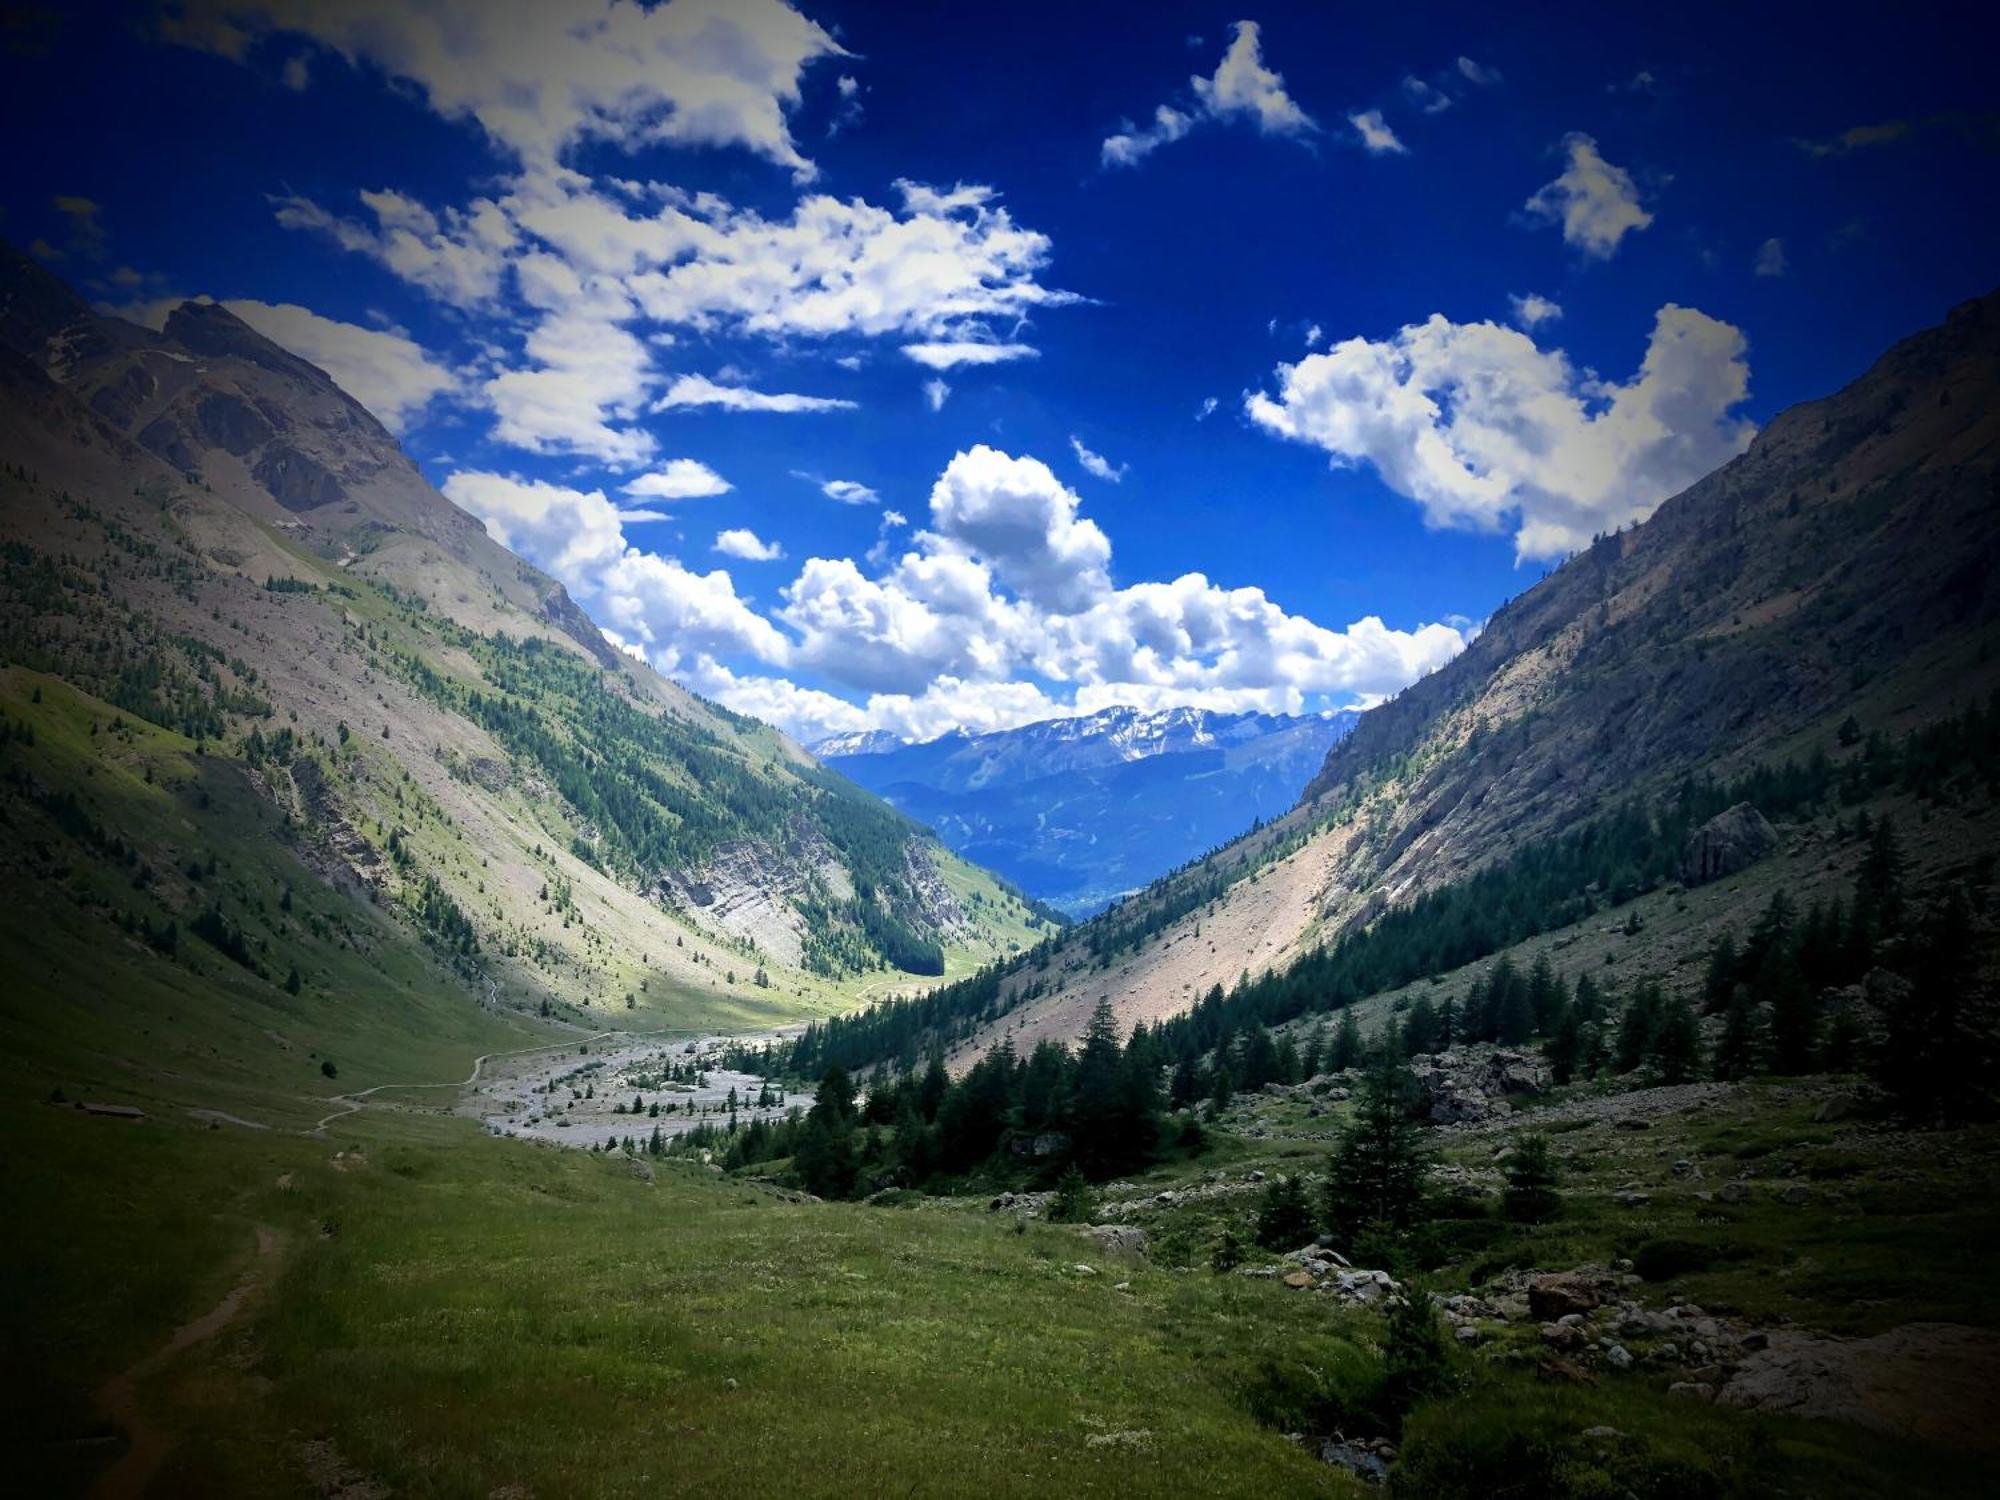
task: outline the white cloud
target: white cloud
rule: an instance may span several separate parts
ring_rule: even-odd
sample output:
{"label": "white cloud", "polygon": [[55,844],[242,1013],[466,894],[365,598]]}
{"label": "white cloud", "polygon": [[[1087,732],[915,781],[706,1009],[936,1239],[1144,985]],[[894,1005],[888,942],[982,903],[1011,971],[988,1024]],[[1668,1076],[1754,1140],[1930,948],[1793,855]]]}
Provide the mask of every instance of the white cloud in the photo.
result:
{"label": "white cloud", "polygon": [[1402,89],[1407,99],[1427,114],[1438,114],[1452,107],[1453,99],[1439,88],[1413,75],[1406,75],[1402,81]]}
{"label": "white cloud", "polygon": [[990,564],[995,574],[1037,607],[1065,613],[1077,611],[1108,588],[1109,540],[1092,520],[1078,518],[1079,500],[1040,460],[1015,458],[982,444],[955,455],[932,489],[930,500],[935,535]]}
{"label": "white cloud", "polygon": [[1564,315],[1561,306],[1552,300],[1536,293],[1510,294],[1510,302],[1515,322],[1522,327],[1531,330],[1545,322],[1559,319]]}
{"label": "white cloud", "polygon": [[1757,253],[1754,264],[1754,274],[1760,277],[1780,277],[1786,274],[1789,266],[1782,239],[1772,237],[1763,242]]}
{"label": "white cloud", "polygon": [[1181,139],[1193,128],[1194,121],[1188,114],[1164,104],[1157,107],[1152,124],[1143,128],[1127,124],[1125,129],[1106,138],[1099,149],[1102,166],[1135,166],[1159,147]]}
{"label": "white cloud", "polygon": [[1324,340],[1324,331],[1321,325],[1317,323],[1311,323],[1306,330],[1303,340],[1306,347],[1310,349],[1318,346]]}
{"label": "white cloud", "polygon": [[961,184],[947,191],[901,180],[902,214],[861,202],[814,195],[799,202],[788,219],[774,220],[712,204],[703,216],[669,205],[653,220],[682,243],[671,264],[652,265],[629,278],[631,291],[646,315],[662,323],[778,337],[915,336],[943,347],[963,343],[1001,344],[987,335],[989,320],[1015,321],[1036,309],[1075,303],[1075,295],[1041,286],[1036,278],[1051,254],[1048,236],[1016,225],[988,187]]}
{"label": "white cloud", "polygon": [[397,277],[452,306],[470,310],[492,303],[499,293],[508,258],[520,239],[506,213],[490,199],[477,199],[466,209],[447,208],[441,215],[398,192],[386,189],[357,195],[375,220],[373,226],[335,214],[308,198],[292,196],[274,199],[277,221],[284,227],[325,234],[343,249],[375,260]]}
{"label": "white cloud", "polygon": [[801,75],[818,58],[847,55],[819,26],[778,0],[674,0],[650,8],[630,0],[436,0],[420,5],[391,0],[186,0],[162,27],[168,38],[240,60],[269,32],[301,34],[357,66],[368,63],[413,84],[440,116],[475,121],[493,141],[530,163],[555,161],[572,146],[601,139],[629,151],[653,145],[743,147],[809,180],[816,170],[796,149],[785,116],[800,100]]}
{"label": "white cloud", "polygon": [[581,453],[617,466],[632,466],[649,460],[657,445],[648,432],[624,425],[639,416],[657,377],[647,347],[621,323],[632,312],[629,300],[610,278],[594,277],[585,282],[566,262],[539,252],[522,259],[517,267],[524,298],[545,313],[523,344],[532,366],[505,370],[487,382],[486,395],[496,417],[494,434],[500,441],[537,453]]}
{"label": "white cloud", "polygon": [[1348,119],[1366,151],[1372,155],[1407,154],[1408,149],[1387,123],[1379,108],[1349,113]]}
{"label": "white cloud", "polygon": [[1494,530],[1512,523],[1518,557],[1550,557],[1584,545],[1593,535],[1645,517],[1666,498],[1742,451],[1755,433],[1752,424],[1731,414],[1747,394],[1746,344],[1738,329],[1691,309],[1669,304],[1659,311],[1640,371],[1626,383],[1607,382],[1574,367],[1560,350],[1540,350],[1526,334],[1490,323],[1455,324],[1438,315],[1378,342],[1356,337],[1277,371],[1278,393],[1247,396],[1247,415],[1269,432],[1324,449],[1338,467],[1367,461],[1390,488],[1420,503],[1430,524]]}
{"label": "white cloud", "polygon": [[1531,215],[1560,225],[1564,241],[1596,259],[1610,258],[1626,233],[1648,227],[1655,217],[1641,205],[1637,188],[1628,172],[1602,158],[1594,138],[1575,131],[1564,138],[1566,169],[1527,200],[1525,208]]}
{"label": "white cloud", "polygon": [[1221,120],[1239,116],[1253,121],[1264,134],[1295,135],[1316,129],[1315,121],[1293,101],[1285,89],[1282,76],[1266,67],[1261,54],[1259,24],[1247,20],[1234,23],[1232,42],[1215,74],[1209,78],[1194,77],[1191,83],[1208,114]]}
{"label": "white cloud", "polygon": [[781,559],[785,554],[778,544],[761,540],[752,530],[745,528],[731,528],[718,532],[713,546],[717,552],[748,561],[767,562]]}
{"label": "white cloud", "polygon": [[1017,343],[989,343],[972,341],[923,342],[904,346],[902,352],[908,357],[932,370],[943,370],[962,365],[986,365],[1039,356],[1039,351],[1028,345]]}
{"label": "white cloud", "polygon": [[952,387],[941,378],[933,378],[923,383],[921,387],[925,402],[929,410],[934,413],[940,411],[952,392]]}
{"label": "white cloud", "polygon": [[1470,82],[1481,87],[1492,87],[1502,82],[1502,76],[1498,70],[1480,64],[1468,57],[1461,55],[1456,59],[1456,67],[1461,76]]}
{"label": "white cloud", "polygon": [[1216,411],[1219,405],[1219,399],[1213,396],[1204,397],[1196,413],[1196,422],[1204,421]]}
{"label": "white cloud", "polygon": [[561,580],[584,607],[623,642],[637,644],[663,670],[672,671],[701,656],[742,655],[782,666],[791,656],[785,636],[737,595],[729,575],[721,569],[698,575],[675,560],[628,546],[622,524],[635,516],[620,511],[599,491],[580,491],[547,482],[472,470],[452,475],[443,486],[446,496],[480,519],[494,538]]}
{"label": "white cloud", "polygon": [[877,504],[880,498],[877,492],[869,486],[855,481],[840,479],[832,479],[820,483],[821,491],[825,496],[842,504],[858,506]]}
{"label": "white cloud", "polygon": [[1282,76],[1265,66],[1262,56],[1260,29],[1256,22],[1245,20],[1234,23],[1232,41],[1213,75],[1190,77],[1193,102],[1187,110],[1164,104],[1156,108],[1150,124],[1141,128],[1127,121],[1121,130],[1102,141],[1100,162],[1104,168],[1136,166],[1159,147],[1182,139],[1200,122],[1248,121],[1264,135],[1299,137],[1318,129],[1315,121],[1287,94]]}
{"label": "white cloud", "polygon": [[670,460],[666,464],[636,478],[622,487],[626,494],[645,499],[671,500],[710,497],[729,492],[733,486],[707,465],[695,460],[682,458]]}
{"label": "white cloud", "polygon": [[493,539],[568,584],[592,580],[621,557],[626,547],[618,507],[599,490],[581,491],[539,480],[528,480],[489,472],[467,471],[450,475],[442,489],[447,498],[480,519]]}
{"label": "white cloud", "polygon": [[1114,465],[1106,458],[1090,449],[1072,434],[1070,443],[1077,459],[1085,470],[1098,479],[1113,483],[1122,482],[1130,466],[1126,464]]}
{"label": "white cloud", "polygon": [[258,332],[326,372],[343,389],[393,431],[400,432],[439,395],[458,389],[459,380],[400,329],[373,329],[326,318],[296,304],[271,304],[235,298],[221,304]]}
{"label": "white cloud", "polygon": [[[767,718],[807,740],[838,731],[881,726],[920,740],[959,726],[977,732],[1125,703],[1154,707],[1181,703],[1290,711],[1378,699],[1450,659],[1468,637],[1445,624],[1396,631],[1372,616],[1336,631],[1287,612],[1255,588],[1222,588],[1199,574],[1116,589],[1108,579],[1109,541],[1040,461],[977,448],[955,455],[934,488],[929,523],[893,561],[886,552],[890,532],[903,517],[884,513],[874,576],[848,558],[809,558],[784,590],[772,619],[751,609],[722,570],[701,574],[628,545],[622,527],[632,519],[599,493],[493,474],[461,473],[446,483],[447,494],[485,520],[494,535],[554,572],[620,643],[740,711]],[[777,550],[748,531],[724,531],[714,545],[729,555],[767,561]],[[815,673],[826,686],[794,680]]]}
{"label": "white cloud", "polygon": [[856,403],[850,400],[789,393],[765,393],[744,386],[719,384],[704,375],[679,376],[651,409],[657,412],[678,409],[713,407],[736,412],[810,413],[855,409]]}

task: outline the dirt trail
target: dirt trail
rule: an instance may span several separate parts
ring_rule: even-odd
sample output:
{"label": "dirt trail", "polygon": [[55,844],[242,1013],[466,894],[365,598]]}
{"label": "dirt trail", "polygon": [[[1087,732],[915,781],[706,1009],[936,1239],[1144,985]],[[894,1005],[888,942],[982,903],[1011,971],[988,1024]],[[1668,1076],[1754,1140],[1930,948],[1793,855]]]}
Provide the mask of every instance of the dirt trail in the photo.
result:
{"label": "dirt trail", "polygon": [[141,1385],[171,1360],[194,1345],[210,1339],[237,1319],[247,1298],[257,1288],[264,1273],[276,1259],[279,1242],[275,1231],[258,1225],[256,1256],[244,1277],[211,1310],[181,1327],[164,1346],[107,1381],[97,1392],[97,1405],[127,1435],[128,1451],[98,1479],[90,1492],[93,1500],[121,1500],[144,1495],[175,1437],[147,1418],[138,1399]]}
{"label": "dirt trail", "polygon": [[390,1089],[413,1089],[455,1087],[468,1088],[477,1083],[482,1069],[491,1060],[580,1045],[615,1035],[641,1035],[605,1030],[585,1037],[508,1051],[483,1054],[476,1058],[470,1072],[465,1079],[432,1083],[384,1083],[353,1093],[335,1096],[327,1102],[339,1104],[341,1108],[319,1120],[306,1134],[321,1135],[331,1122],[359,1112],[374,1094]]}

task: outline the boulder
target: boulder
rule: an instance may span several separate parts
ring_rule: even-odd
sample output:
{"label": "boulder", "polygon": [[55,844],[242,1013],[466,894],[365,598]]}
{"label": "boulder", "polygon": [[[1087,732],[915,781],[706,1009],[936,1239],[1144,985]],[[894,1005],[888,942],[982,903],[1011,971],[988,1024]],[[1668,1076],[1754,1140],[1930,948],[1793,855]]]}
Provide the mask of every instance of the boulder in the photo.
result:
{"label": "boulder", "polygon": [[1144,1256],[1148,1247],[1148,1237],[1144,1229],[1134,1225],[1118,1225],[1100,1224],[1081,1227],[1080,1233],[1108,1254],[1132,1256]]}
{"label": "boulder", "polygon": [[1553,1273],[1535,1276],[1528,1284],[1529,1309],[1533,1316],[1546,1322],[1554,1322],[1569,1314],[1584,1314],[1599,1306],[1601,1299],[1598,1289],[1590,1281],[1573,1273]]}
{"label": "boulder", "polygon": [[1681,873],[1684,883],[1691,887],[1730,876],[1774,853],[1779,847],[1778,836],[1763,815],[1749,802],[1740,802],[1709,819],[1689,835],[1682,853]]}

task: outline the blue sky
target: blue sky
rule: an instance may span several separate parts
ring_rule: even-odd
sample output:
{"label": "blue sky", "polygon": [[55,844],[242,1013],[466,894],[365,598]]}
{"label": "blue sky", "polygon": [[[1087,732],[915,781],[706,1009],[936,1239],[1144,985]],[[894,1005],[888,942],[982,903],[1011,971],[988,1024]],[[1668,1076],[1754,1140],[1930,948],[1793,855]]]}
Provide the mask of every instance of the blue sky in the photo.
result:
{"label": "blue sky", "polygon": [[1532,25],[1488,7],[885,5],[682,0],[654,9],[601,1],[193,0],[161,9],[61,6],[13,26],[0,68],[11,140],[36,142],[8,165],[0,227],[105,304],[157,319],[174,298],[211,295],[332,372],[390,423],[438,486],[567,585],[613,636],[695,688],[796,731],[984,729],[1117,702],[1312,709],[1373,700],[1448,659],[1470,627],[1592,533],[1628,523],[1744,445],[1772,412],[1850,379],[1890,342],[2000,281],[1990,27],[1971,8],[1835,21],[1820,7],[1547,8]]}

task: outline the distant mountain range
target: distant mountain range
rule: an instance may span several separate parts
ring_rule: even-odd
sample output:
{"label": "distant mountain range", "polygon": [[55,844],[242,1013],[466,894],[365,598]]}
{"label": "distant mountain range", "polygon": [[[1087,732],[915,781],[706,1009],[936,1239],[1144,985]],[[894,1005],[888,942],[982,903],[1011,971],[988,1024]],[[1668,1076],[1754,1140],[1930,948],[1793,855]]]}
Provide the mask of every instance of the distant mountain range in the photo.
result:
{"label": "distant mountain range", "polygon": [[811,747],[817,756],[935,832],[950,848],[1012,880],[1030,894],[1072,915],[1086,915],[1269,817],[1285,812],[1360,715],[1350,711],[1321,716],[1213,712],[1189,707],[1150,712],[1123,707],[976,736],[958,732],[915,745],[878,731],[833,737]]}

